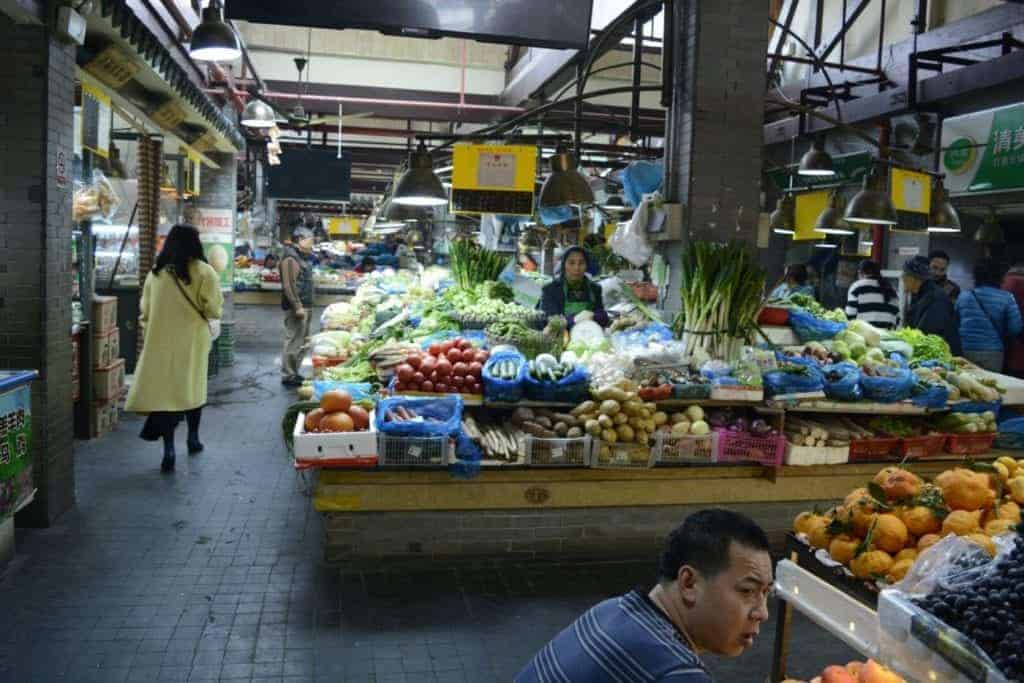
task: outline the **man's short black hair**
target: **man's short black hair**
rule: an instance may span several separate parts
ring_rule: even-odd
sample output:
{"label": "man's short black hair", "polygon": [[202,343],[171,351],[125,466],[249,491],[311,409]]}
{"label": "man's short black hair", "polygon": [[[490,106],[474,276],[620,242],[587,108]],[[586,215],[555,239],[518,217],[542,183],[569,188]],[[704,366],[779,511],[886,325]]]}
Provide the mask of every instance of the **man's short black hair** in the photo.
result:
{"label": "man's short black hair", "polygon": [[763,529],[747,516],[728,510],[715,508],[698,511],[685,519],[682,524],[670,533],[659,565],[659,580],[665,582],[676,580],[681,566],[688,565],[695,568],[704,576],[710,578],[727,569],[730,562],[730,546],[734,542],[755,550],[770,551],[769,541]]}
{"label": "man's short black hair", "polygon": [[973,275],[976,287],[981,286],[986,286],[999,288],[1006,271],[1006,270],[997,260],[990,258],[982,258],[975,263],[973,270]]}
{"label": "man's short black hair", "polygon": [[934,250],[929,253],[929,260],[937,258],[945,260],[948,264],[950,262],[950,258],[947,252],[940,250]]}

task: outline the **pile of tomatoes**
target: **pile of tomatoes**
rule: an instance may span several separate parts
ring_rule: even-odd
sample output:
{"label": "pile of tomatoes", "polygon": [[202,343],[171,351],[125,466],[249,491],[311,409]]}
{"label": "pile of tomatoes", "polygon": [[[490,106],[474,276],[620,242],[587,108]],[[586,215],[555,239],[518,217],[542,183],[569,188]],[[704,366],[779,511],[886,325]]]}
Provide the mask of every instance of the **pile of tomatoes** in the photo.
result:
{"label": "pile of tomatoes", "polygon": [[395,368],[395,394],[407,391],[444,394],[449,393],[483,394],[481,375],[483,366],[490,354],[485,350],[475,347],[471,341],[460,337],[443,342],[431,344],[425,352],[411,354]]}

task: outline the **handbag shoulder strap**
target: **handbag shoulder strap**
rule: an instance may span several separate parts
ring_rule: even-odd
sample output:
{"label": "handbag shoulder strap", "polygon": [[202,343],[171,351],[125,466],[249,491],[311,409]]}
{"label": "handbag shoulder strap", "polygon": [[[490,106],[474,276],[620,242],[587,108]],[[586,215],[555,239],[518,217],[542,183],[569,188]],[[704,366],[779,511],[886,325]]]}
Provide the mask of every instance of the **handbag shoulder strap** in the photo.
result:
{"label": "handbag shoulder strap", "polygon": [[179,279],[174,271],[170,270],[169,274],[172,280],[174,281],[182,295],[188,302],[191,306],[205,322],[209,323],[209,319],[207,317],[192,299],[185,290]]}
{"label": "handbag shoulder strap", "polygon": [[978,295],[976,289],[971,291],[973,297],[996,332],[998,336],[1003,337],[1003,332],[998,325],[986,306],[983,303]]}

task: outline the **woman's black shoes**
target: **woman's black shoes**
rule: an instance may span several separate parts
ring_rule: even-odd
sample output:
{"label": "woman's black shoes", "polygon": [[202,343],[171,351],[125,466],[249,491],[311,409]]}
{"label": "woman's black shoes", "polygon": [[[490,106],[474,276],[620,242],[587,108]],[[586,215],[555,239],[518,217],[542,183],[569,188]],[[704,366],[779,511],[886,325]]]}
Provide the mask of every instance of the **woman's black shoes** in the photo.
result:
{"label": "woman's black shoes", "polygon": [[165,453],[163,459],[161,463],[161,471],[165,473],[173,472],[175,469],[175,453]]}
{"label": "woman's black shoes", "polygon": [[202,452],[204,449],[204,445],[196,439],[195,441],[189,440],[187,443],[187,447],[189,455],[195,455]]}

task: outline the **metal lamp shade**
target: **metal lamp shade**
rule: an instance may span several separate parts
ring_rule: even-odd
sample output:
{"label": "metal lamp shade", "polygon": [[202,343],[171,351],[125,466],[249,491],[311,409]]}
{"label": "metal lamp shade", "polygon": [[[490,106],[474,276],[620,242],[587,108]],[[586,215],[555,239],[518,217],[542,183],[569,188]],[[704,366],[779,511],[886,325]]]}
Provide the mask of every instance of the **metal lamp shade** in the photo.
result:
{"label": "metal lamp shade", "polygon": [[985,220],[975,233],[974,238],[976,242],[988,244],[1000,244],[1005,242],[1005,236],[1002,228],[994,211]]}
{"label": "metal lamp shade", "polygon": [[878,187],[878,183],[873,172],[864,178],[862,190],[857,193],[847,207],[844,218],[848,223],[856,223],[896,225],[897,221],[895,210],[888,193]]}
{"label": "metal lamp shade", "polygon": [[816,140],[812,144],[811,149],[806,152],[801,159],[798,169],[798,175],[811,176],[826,177],[835,175],[832,158],[824,149],[822,143]]}
{"label": "metal lamp shade", "polygon": [[625,205],[623,198],[617,195],[612,195],[599,207],[602,209],[611,212],[625,212],[629,210]]}
{"label": "metal lamp shade", "polygon": [[251,128],[269,128],[274,126],[276,122],[276,117],[274,111],[267,103],[262,100],[254,98],[246,106],[241,116],[240,123],[244,126]]}
{"label": "metal lamp shade", "polygon": [[960,233],[963,229],[957,212],[950,202],[944,188],[940,183],[933,194],[932,199],[932,206],[928,224],[928,231],[940,233]]}
{"label": "metal lamp shade", "polygon": [[840,194],[833,192],[830,198],[829,204],[818,217],[814,227],[815,231],[830,235],[842,235],[846,236],[855,234],[855,232],[847,222],[842,217],[844,201]]}
{"label": "metal lamp shade", "polygon": [[411,154],[409,158],[408,170],[402,175],[397,184],[392,200],[392,204],[427,207],[444,205],[448,203],[448,195],[442,183],[433,170],[432,157],[421,142],[419,149]]}
{"label": "metal lamp shade", "polygon": [[791,194],[786,194],[778,200],[777,206],[770,216],[770,220],[769,227],[776,233],[786,235],[791,235],[795,234],[795,200]]}
{"label": "metal lamp shade", "polygon": [[592,189],[584,176],[577,171],[575,158],[570,152],[559,150],[549,159],[552,171],[541,188],[539,200],[540,206],[545,208],[575,204],[588,204],[593,203],[594,197]]}
{"label": "metal lamp shade", "polygon": [[216,62],[237,60],[240,56],[241,50],[239,40],[233,29],[224,22],[221,9],[214,1],[202,11],[202,21],[193,32],[189,50],[190,56],[195,60]]}

